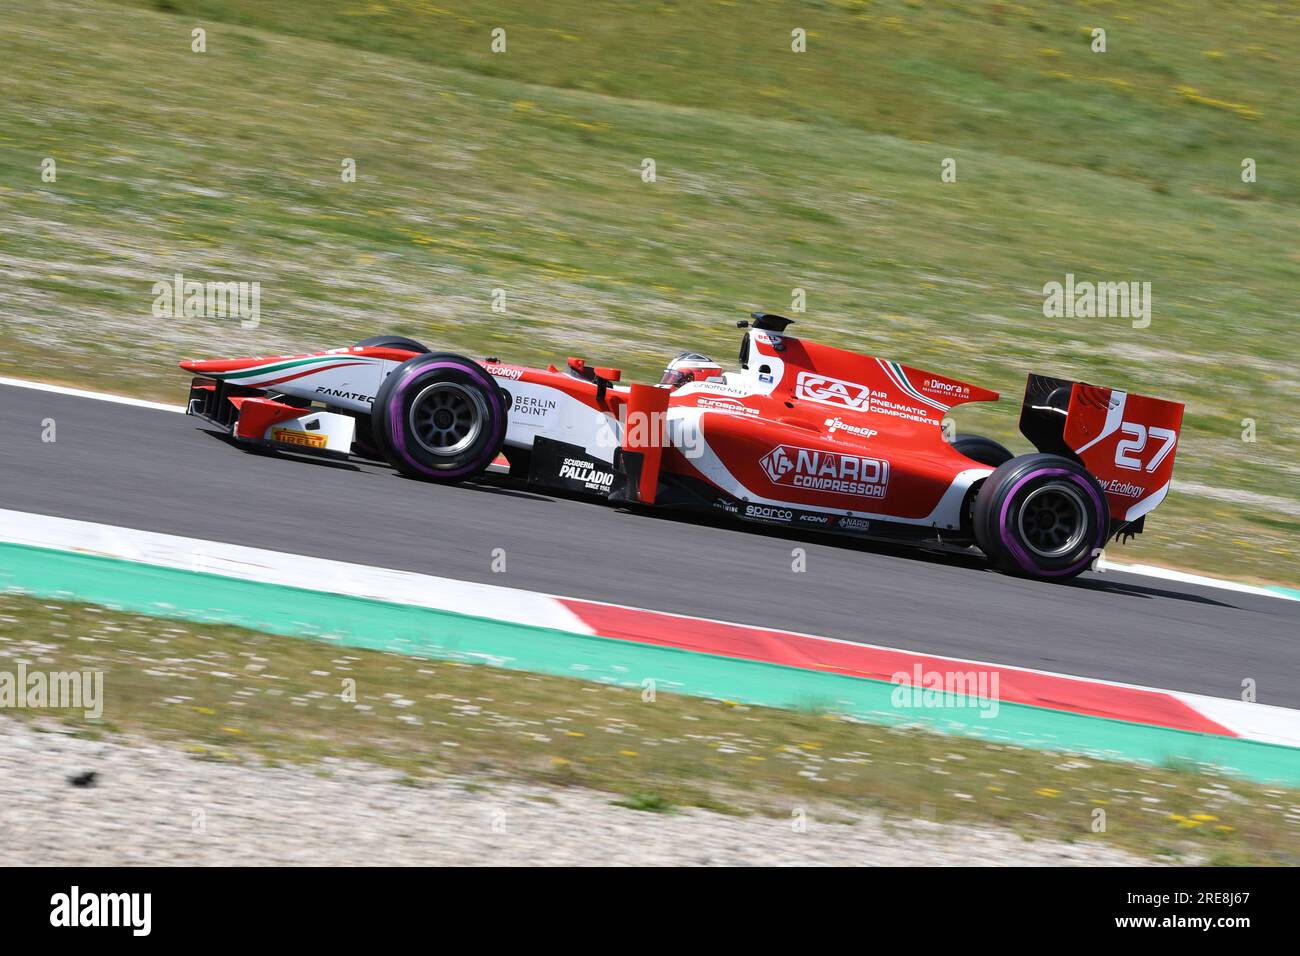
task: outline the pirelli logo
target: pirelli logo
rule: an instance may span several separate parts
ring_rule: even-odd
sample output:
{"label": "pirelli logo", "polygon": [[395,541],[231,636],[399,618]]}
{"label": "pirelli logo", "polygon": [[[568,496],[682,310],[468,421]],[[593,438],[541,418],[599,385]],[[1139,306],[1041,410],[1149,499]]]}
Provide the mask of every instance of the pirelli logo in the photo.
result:
{"label": "pirelli logo", "polygon": [[319,449],[327,448],[327,437],[323,434],[314,434],[302,431],[280,428],[272,430],[272,437],[274,441],[287,444]]}

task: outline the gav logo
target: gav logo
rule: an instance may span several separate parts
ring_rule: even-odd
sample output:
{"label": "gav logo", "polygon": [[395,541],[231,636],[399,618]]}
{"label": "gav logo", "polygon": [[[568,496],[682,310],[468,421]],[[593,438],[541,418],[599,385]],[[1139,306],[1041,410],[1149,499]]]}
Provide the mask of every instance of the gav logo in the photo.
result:
{"label": "gav logo", "polygon": [[797,377],[795,393],[798,398],[822,404],[854,409],[861,409],[867,407],[871,394],[869,387],[803,370]]}
{"label": "gav logo", "polygon": [[889,463],[884,460],[778,444],[759,461],[768,479],[774,484],[812,490],[833,492],[882,499],[888,489]]}

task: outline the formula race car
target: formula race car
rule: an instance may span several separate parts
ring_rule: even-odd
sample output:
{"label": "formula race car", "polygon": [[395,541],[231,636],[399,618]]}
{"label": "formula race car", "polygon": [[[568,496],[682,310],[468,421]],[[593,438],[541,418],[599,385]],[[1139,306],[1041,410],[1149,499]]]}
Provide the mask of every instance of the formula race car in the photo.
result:
{"label": "formula race car", "polygon": [[1169,488],[1183,410],[1182,404],[1031,373],[1021,407],[1020,430],[1039,452],[1018,457],[990,438],[945,434],[944,415],[957,404],[998,399],[998,393],[941,375],[787,335],[792,319],[758,312],[745,322],[737,371],[728,371],[701,354],[683,353],[672,360],[658,385],[620,385],[621,371],[569,357],[566,368],[537,369],[430,350],[412,339],[384,335],[331,351],[288,356],[180,362],[194,377],[187,410],[243,442],[292,452],[382,459],[407,476],[445,484],[479,478],[503,455],[510,476],[554,490],[595,495],[622,506],[685,509],[821,532],[978,548],[996,568],[1019,575],[1063,581],[1090,567],[1110,536],[1136,534]]}

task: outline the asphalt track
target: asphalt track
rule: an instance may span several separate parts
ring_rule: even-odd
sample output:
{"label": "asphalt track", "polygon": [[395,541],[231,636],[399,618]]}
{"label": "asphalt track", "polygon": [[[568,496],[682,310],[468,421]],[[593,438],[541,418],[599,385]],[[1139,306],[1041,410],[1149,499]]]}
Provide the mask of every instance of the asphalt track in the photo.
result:
{"label": "asphalt track", "polygon": [[[246,452],[184,415],[0,385],[0,508],[53,515],[821,635],[912,650],[1224,697],[1239,697],[1243,679],[1255,680],[1259,702],[1300,708],[1300,602],[1119,573],[1087,574],[1068,586],[1020,580],[984,570],[973,561],[900,548],[624,512],[600,503],[556,497],[498,479],[448,488],[406,479],[382,466]],[[806,550],[806,572],[792,572],[794,547]],[[42,422],[56,420],[57,441],[42,442]],[[492,572],[495,548],[504,550],[506,571]],[[1158,513],[1150,533],[1161,533]]]}

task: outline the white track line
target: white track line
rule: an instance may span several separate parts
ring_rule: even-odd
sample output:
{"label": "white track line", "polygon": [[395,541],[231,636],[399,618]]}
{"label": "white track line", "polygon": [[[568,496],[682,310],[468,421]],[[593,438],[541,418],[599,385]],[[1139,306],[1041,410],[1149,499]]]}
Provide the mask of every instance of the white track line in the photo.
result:
{"label": "white track line", "polygon": [[[1300,600],[1290,594],[1268,588],[1149,565],[1127,564],[1110,561],[1103,555],[1097,569],[1101,571],[1113,571],[1202,586],[1211,587],[1286,600]],[[185,406],[164,404],[123,396],[0,376],[0,384],[66,395],[74,397],[108,402],[175,413],[185,413]],[[503,470],[500,466],[490,466],[489,471],[499,472]]]}
{"label": "white track line", "polygon": [[553,597],[531,591],[280,552],[64,518],[0,509],[0,542],[99,556],[130,562],[261,582],[273,585],[352,596],[589,635],[594,631]]}
{"label": "white track line", "polygon": [[1131,565],[1112,562],[1103,555],[1098,567],[1101,572],[1113,571],[1159,578],[1171,581],[1225,589],[1233,591],[1294,601],[1300,599],[1284,592],[1265,587],[1209,577],[1150,565]]}
{"label": "white track line", "polygon": [[[555,595],[299,555],[64,518],[0,509],[0,542],[106,557],[130,562],[421,607],[587,635],[597,632]],[[973,666],[1040,674],[1087,684],[1128,688],[1172,696],[1243,738],[1300,748],[1300,710],[989,662],[918,654],[964,667]],[[832,643],[913,654],[918,652],[811,634],[759,627],[770,632]],[[699,620],[750,631],[756,627],[617,605],[610,605],[678,620],[686,630]],[[569,598],[588,604],[605,603]]]}
{"label": "white track line", "polygon": [[175,413],[185,413],[186,407],[182,405],[171,405],[143,400],[135,398],[36,382],[0,376],[0,385],[4,385],[60,394],[81,398],[108,402]]}

